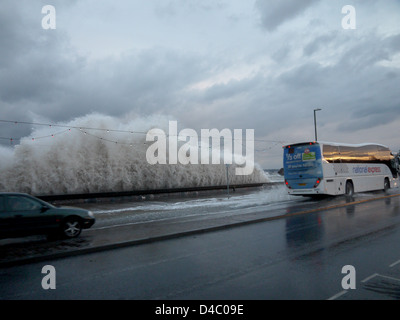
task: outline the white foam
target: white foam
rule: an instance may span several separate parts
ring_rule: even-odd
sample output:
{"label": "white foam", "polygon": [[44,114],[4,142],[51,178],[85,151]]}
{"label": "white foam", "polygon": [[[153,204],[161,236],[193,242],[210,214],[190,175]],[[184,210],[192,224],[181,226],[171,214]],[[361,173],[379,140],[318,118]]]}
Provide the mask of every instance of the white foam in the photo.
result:
{"label": "white foam", "polygon": [[[226,167],[222,162],[218,165],[164,165],[160,164],[150,165],[146,160],[146,151],[150,142],[146,144],[145,133],[152,128],[159,128],[167,132],[169,118],[165,116],[154,116],[146,118],[121,119],[100,114],[91,114],[73,120],[67,123],[58,123],[66,127],[46,126],[36,126],[29,137],[23,138],[19,145],[15,146],[12,154],[1,155],[0,178],[0,191],[26,192],[35,195],[130,191],[135,190],[222,185],[226,184]],[[253,174],[246,176],[234,176],[235,165],[231,165],[230,184],[269,182],[261,167],[256,165]],[[79,127],[86,128],[98,128],[120,130],[125,132],[87,129],[79,130]]]}

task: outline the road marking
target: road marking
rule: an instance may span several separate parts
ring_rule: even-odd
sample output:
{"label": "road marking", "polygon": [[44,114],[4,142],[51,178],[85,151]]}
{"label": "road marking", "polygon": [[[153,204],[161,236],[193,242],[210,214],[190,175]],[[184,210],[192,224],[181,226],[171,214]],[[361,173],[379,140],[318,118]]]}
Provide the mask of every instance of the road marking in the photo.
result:
{"label": "road marking", "polygon": [[388,279],[398,281],[400,281],[400,279],[398,278],[388,276],[382,275],[378,275],[378,276]]}
{"label": "road marking", "polygon": [[379,274],[377,273],[374,274],[368,277],[363,280],[361,280],[362,283],[366,282],[373,278],[377,276],[379,276]]}
{"label": "road marking", "polygon": [[400,260],[397,261],[389,265],[389,267],[393,267],[398,264],[400,263]]}
{"label": "road marking", "polygon": [[368,281],[375,277],[380,277],[392,280],[399,281],[400,281],[400,279],[398,278],[391,277],[389,276],[383,275],[376,273],[368,277],[361,281],[362,283],[363,281],[363,283]]}
{"label": "road marking", "polygon": [[342,291],[327,299],[328,300],[334,300],[348,292],[347,290],[342,290]]}

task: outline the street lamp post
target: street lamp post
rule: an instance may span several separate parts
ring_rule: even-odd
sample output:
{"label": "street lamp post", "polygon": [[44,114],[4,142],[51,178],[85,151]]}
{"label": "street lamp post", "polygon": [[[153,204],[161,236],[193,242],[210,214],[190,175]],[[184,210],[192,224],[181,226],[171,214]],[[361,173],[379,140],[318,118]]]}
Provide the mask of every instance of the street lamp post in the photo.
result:
{"label": "street lamp post", "polygon": [[315,137],[315,141],[317,141],[317,132],[316,117],[316,111],[319,111],[323,109],[321,109],[317,108],[319,109],[314,109],[314,121]]}

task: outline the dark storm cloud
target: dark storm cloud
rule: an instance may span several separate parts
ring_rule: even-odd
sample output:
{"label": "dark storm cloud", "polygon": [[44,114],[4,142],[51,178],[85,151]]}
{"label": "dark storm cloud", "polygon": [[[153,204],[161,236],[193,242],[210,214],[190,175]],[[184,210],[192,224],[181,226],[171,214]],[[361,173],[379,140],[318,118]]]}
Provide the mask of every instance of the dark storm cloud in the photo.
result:
{"label": "dark storm cloud", "polygon": [[356,70],[373,67],[377,62],[384,61],[389,61],[394,54],[399,51],[393,43],[394,43],[398,36],[392,36],[386,39],[382,39],[372,34],[370,38],[359,41],[346,51],[341,58],[341,64],[348,69]]}
{"label": "dark storm cloud", "polygon": [[269,31],[273,31],[274,30],[283,23],[295,17],[301,13],[309,7],[320,0],[304,0],[300,1],[296,0],[278,1],[257,0],[255,4],[260,13],[262,26]]}
{"label": "dark storm cloud", "polygon": [[[391,61],[399,52],[398,43],[399,35],[390,36],[383,39],[375,35],[355,41],[348,41],[348,36],[333,32],[326,32],[310,42],[305,42],[303,47],[304,59],[297,59],[297,65],[283,72],[278,76],[272,76],[260,73],[238,80],[212,86],[204,90],[204,99],[210,103],[215,103],[218,108],[220,123],[229,123],[234,126],[257,128],[257,135],[267,135],[282,128],[282,124],[292,123],[307,124],[314,108],[323,107],[324,111],[320,125],[335,124],[338,131],[355,132],[364,129],[372,129],[382,125],[400,121],[400,98],[396,93],[400,85],[400,69],[382,66],[382,62]],[[328,45],[338,49],[333,61],[327,64],[319,62]],[[286,48],[289,43],[284,43],[281,48]],[[310,55],[316,58],[310,60]]]}
{"label": "dark storm cloud", "polygon": [[158,111],[168,113],[171,109],[179,106],[180,99],[177,95],[183,87],[197,79],[200,74],[204,74],[208,68],[206,63],[198,63],[198,57],[190,55],[181,54],[160,48],[156,48],[128,54],[118,58],[108,58],[95,65],[89,64],[75,77],[76,82],[71,82],[65,88],[72,93],[60,102],[61,107],[69,107],[81,114],[84,107],[88,112],[94,111],[108,113],[111,109],[114,116],[120,116],[132,111],[150,114]]}
{"label": "dark storm cloud", "polygon": [[[47,100],[62,87],[63,81],[73,74],[78,66],[77,62],[79,58],[68,46],[67,38],[64,33],[56,31],[48,32],[41,28],[41,6],[32,7],[25,1],[26,7],[15,5],[12,1],[5,2],[6,8],[0,12],[0,37],[2,52],[0,56],[0,64],[2,68],[0,75],[0,95],[1,103],[7,103],[14,104],[17,109],[20,102],[41,103]],[[33,12],[31,15],[26,12]]]}
{"label": "dark storm cloud", "polygon": [[[41,12],[42,4],[28,1],[3,1],[1,5],[0,18],[0,104],[1,118],[22,121],[31,121],[34,113],[46,115],[46,106],[62,88],[62,81],[74,72],[76,62],[72,53],[64,55],[66,36],[60,32],[46,33],[41,27],[42,16]],[[32,128],[1,124],[0,129],[0,137],[19,138],[28,134]]]}
{"label": "dark storm cloud", "polygon": [[[400,35],[396,31],[386,32],[362,28],[352,31],[343,31],[340,26],[340,5],[335,4],[334,22],[323,20],[332,16],[328,4],[318,1],[257,1],[247,7],[237,1],[234,7],[227,1],[197,3],[191,2],[182,7],[180,0],[147,4],[143,12],[144,18],[140,21],[139,2],[132,9],[131,2],[124,2],[123,11],[129,11],[129,15],[122,17],[122,9],[109,4],[116,12],[101,10],[92,13],[89,1],[68,2],[69,10],[63,10],[66,2],[56,2],[57,14],[60,19],[56,30],[46,31],[41,28],[41,6],[48,3],[31,1],[15,2],[5,1],[0,14],[0,104],[1,118],[23,121],[44,119],[50,122],[67,121],[93,112],[97,112],[121,118],[130,113],[141,116],[163,113],[172,116],[187,128],[254,128],[257,137],[273,136],[280,131],[279,140],[296,139],[303,131],[313,135],[312,110],[318,106],[324,109],[319,115],[319,126],[355,135],[365,128],[373,128],[400,120],[400,100],[397,93],[400,86],[400,69],[398,63],[400,48]],[[27,136],[32,128],[0,125],[0,136]],[[234,26],[222,20],[233,14],[242,14]],[[82,23],[82,30],[75,25],[65,23],[68,17]],[[308,14],[308,9],[318,21],[300,20]],[[261,18],[263,30],[254,27],[254,21]],[[293,21],[302,23],[300,28],[290,25]],[[104,15],[111,19],[103,25]],[[278,27],[286,23],[289,30]],[[85,17],[85,9],[93,14]],[[98,28],[108,35],[96,33]],[[239,11],[245,6],[246,12]],[[357,9],[363,8],[359,2]],[[366,21],[366,16],[358,15]]]}
{"label": "dark storm cloud", "polygon": [[[341,130],[345,128],[355,130],[365,128],[369,128],[400,119],[400,113],[394,110],[400,110],[400,98],[394,94],[400,86],[400,69],[387,67],[381,64],[392,60],[399,52],[398,41],[399,35],[390,36],[383,39],[376,35],[350,42],[345,41],[346,37],[338,36],[329,33],[318,37],[310,43],[306,44],[303,51],[306,57],[312,54],[317,55],[327,49],[327,44],[339,48],[335,63],[323,64],[318,62],[318,58],[311,60],[304,59],[304,63],[283,73],[273,87],[284,87],[286,92],[290,92],[290,98],[296,101],[296,104],[305,106],[330,106],[335,109],[332,113],[332,119],[337,118],[342,123],[337,127]],[[364,117],[370,120],[363,121]]]}
{"label": "dark storm cloud", "polygon": [[[95,62],[90,61],[78,54],[61,27],[51,31],[41,29],[41,5],[26,3],[27,7],[15,5],[9,0],[0,13],[0,38],[2,50],[0,57],[0,106],[2,118],[23,121],[32,121],[32,117],[43,117],[52,122],[63,121],[92,112],[110,113],[114,116],[121,116],[130,112],[142,112],[148,114],[159,111],[168,113],[171,108],[178,107],[180,99],[177,95],[181,89],[190,83],[199,79],[199,75],[207,74],[211,67],[208,61],[194,54],[187,54],[159,47],[126,52],[117,57],[107,57]],[[0,136],[16,136],[15,128],[0,126]],[[24,127],[19,136],[26,135],[29,130]]]}

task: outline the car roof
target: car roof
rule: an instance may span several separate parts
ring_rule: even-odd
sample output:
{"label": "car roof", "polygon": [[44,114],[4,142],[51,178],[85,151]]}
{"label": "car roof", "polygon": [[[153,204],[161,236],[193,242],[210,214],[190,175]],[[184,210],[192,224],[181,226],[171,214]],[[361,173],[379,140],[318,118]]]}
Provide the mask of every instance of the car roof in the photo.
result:
{"label": "car roof", "polygon": [[10,192],[0,192],[0,196],[3,195],[17,195],[32,196],[26,193]]}

